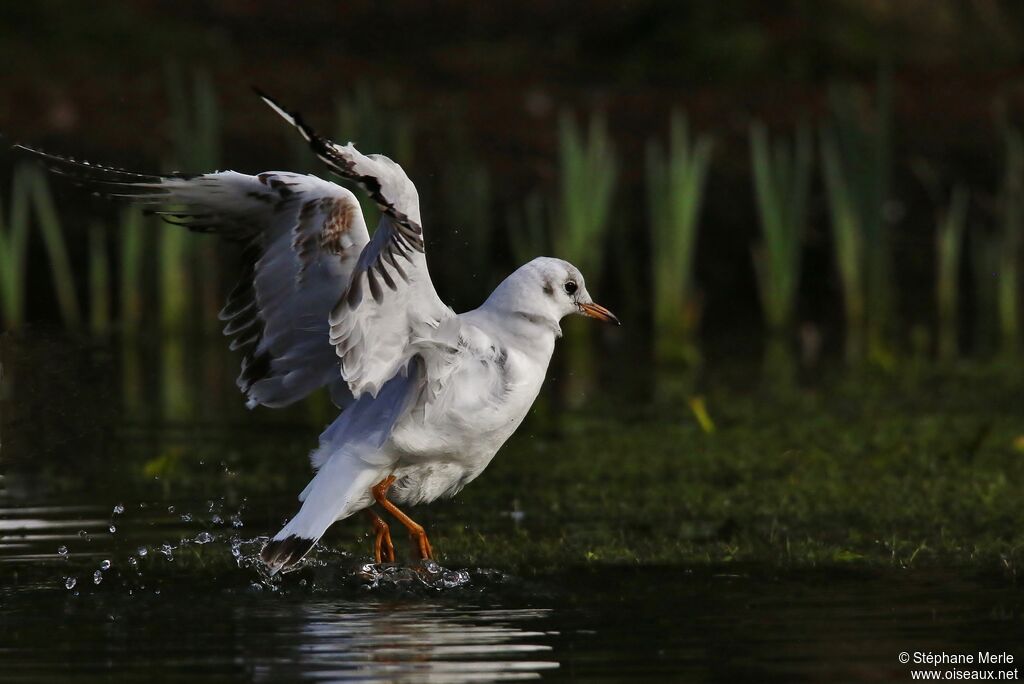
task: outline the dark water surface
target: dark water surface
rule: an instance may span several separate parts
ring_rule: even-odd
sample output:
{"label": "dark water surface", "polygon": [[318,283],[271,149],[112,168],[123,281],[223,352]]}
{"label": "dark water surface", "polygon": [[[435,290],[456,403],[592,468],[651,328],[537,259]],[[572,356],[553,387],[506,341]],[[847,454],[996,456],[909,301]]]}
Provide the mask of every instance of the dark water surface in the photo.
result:
{"label": "dark water surface", "polygon": [[[897,661],[900,651],[963,653],[1004,650],[1022,657],[1024,596],[1011,576],[967,567],[783,567],[776,563],[702,564],[608,560],[556,555],[578,535],[654,535],[635,527],[617,528],[616,513],[539,512],[532,500],[497,493],[422,511],[439,535],[440,565],[370,566],[362,523],[339,524],[305,568],[281,578],[265,578],[254,559],[262,538],[293,512],[297,493],[309,475],[303,456],[314,442],[322,406],[313,405],[282,413],[246,412],[231,389],[229,360],[195,362],[193,356],[97,348],[75,349],[45,338],[4,348],[4,411],[0,444],[0,680],[297,681],[416,681],[465,682],[533,679],[595,681],[910,681],[910,667]],[[549,548],[555,563],[512,562],[517,546]],[[682,527],[679,512],[663,507],[650,525]],[[506,479],[489,484],[496,492],[530,485]]]}

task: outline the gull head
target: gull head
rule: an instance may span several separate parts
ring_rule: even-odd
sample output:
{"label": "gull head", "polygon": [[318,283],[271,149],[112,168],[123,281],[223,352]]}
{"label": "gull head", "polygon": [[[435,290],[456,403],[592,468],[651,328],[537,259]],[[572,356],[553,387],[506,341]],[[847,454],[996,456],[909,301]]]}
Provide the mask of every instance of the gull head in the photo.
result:
{"label": "gull head", "polygon": [[570,314],[578,314],[603,321],[619,324],[617,317],[608,309],[594,302],[588,291],[581,271],[567,261],[550,257],[538,257],[522,266],[510,275],[497,287],[488,300],[490,306],[515,313],[553,322],[556,326],[561,319]]}

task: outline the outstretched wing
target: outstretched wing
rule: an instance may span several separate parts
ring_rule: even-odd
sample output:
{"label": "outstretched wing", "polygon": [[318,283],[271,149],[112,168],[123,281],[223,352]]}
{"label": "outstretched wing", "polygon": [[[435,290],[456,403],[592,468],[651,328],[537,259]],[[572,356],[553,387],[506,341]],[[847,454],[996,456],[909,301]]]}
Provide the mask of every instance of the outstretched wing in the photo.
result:
{"label": "outstretched wing", "polygon": [[334,172],[357,183],[366,190],[382,211],[381,220],[371,242],[363,249],[347,288],[333,308],[330,317],[330,337],[341,360],[341,372],[354,396],[367,392],[373,395],[409,361],[423,341],[453,338],[452,330],[457,324],[454,312],[439,299],[428,273],[417,189],[400,166],[383,155],[363,155],[352,144],[338,145],[322,137],[302,121],[299,115],[286,110],[269,97],[260,93],[265,102],[302,134],[318,157]]}
{"label": "outstretched wing", "polygon": [[210,232],[244,244],[245,271],[221,312],[225,334],[232,337],[231,348],[243,350],[242,370],[236,382],[248,399],[248,405],[285,406],[330,383],[333,399],[342,406],[352,399],[339,378],[339,362],[330,340],[328,318],[341,293],[346,290],[360,253],[370,240],[357,199],[348,189],[312,176],[272,171],[254,176],[228,171],[192,176],[144,175],[77,161],[23,148],[44,160],[51,169],[107,196],[135,201],[166,220],[199,232]]}

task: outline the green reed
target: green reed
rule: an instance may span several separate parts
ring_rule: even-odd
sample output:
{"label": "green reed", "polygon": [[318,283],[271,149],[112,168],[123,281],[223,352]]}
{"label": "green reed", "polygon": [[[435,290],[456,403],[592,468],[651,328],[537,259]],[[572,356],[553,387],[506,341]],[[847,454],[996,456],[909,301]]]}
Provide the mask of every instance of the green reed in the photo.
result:
{"label": "green reed", "polygon": [[939,217],[936,233],[936,282],[935,289],[938,324],[938,339],[937,352],[940,359],[947,362],[955,359],[958,353],[958,302],[960,294],[960,285],[959,278],[970,193],[964,185],[958,183],[952,192],[949,204]]}
{"label": "green reed", "polygon": [[846,352],[849,361],[859,361],[868,356],[875,362],[888,364],[890,355],[885,338],[892,310],[891,249],[884,209],[888,197],[891,160],[892,85],[888,70],[879,75],[874,108],[869,107],[864,91],[851,87],[834,87],[831,92],[831,120],[821,131],[821,152],[830,211],[835,256],[842,283],[847,328]]}
{"label": "green reed", "polygon": [[792,325],[800,277],[802,244],[806,231],[808,198],[812,160],[812,141],[810,129],[802,125],[796,131],[792,144],[780,139],[772,144],[764,124],[755,121],[750,130],[751,165],[755,199],[760,219],[762,238],[752,253],[765,321],[769,329],[776,335]]}
{"label": "green reed", "polygon": [[141,325],[144,306],[143,296],[145,288],[143,261],[145,257],[145,221],[142,213],[137,207],[125,207],[120,214],[118,227],[116,234],[120,249],[119,317],[122,331],[129,335],[137,333]]}
{"label": "green reed", "polygon": [[28,181],[31,169],[22,163],[14,171],[11,186],[9,205],[9,214],[5,217],[0,205],[0,319],[3,323],[4,329],[11,330],[19,328],[24,323],[27,276],[26,271],[29,234],[29,204]]}
{"label": "green reed", "polygon": [[570,260],[579,267],[587,279],[588,287],[597,288],[601,279],[603,262],[606,251],[606,238],[611,224],[611,212],[618,172],[618,162],[605,118],[599,114],[592,116],[585,135],[570,114],[564,112],[559,121],[559,172],[560,180],[557,219],[558,229],[552,236],[556,256]]}
{"label": "green reed", "polygon": [[698,223],[713,147],[713,140],[705,134],[691,138],[685,116],[677,112],[671,116],[669,144],[666,154],[654,140],[647,143],[646,172],[649,216],[651,228],[652,287],[654,300],[654,340],[656,357],[663,361],[678,360],[695,361],[698,353],[693,342],[700,316],[694,271],[694,259],[698,230]]}
{"label": "green reed", "polygon": [[1018,129],[1006,125],[1003,133],[1004,153],[1004,169],[999,201],[999,246],[996,290],[1001,352],[1007,356],[1015,356],[1020,353],[1021,333],[1020,329],[1021,285],[1020,263],[1024,246],[1024,137]]}
{"label": "green reed", "polygon": [[31,168],[28,175],[28,187],[35,211],[36,223],[41,233],[48,257],[53,285],[62,319],[67,327],[77,329],[81,318],[73,273],[67,248],[65,234],[55,205],[47,176],[39,168]]}
{"label": "green reed", "polygon": [[[159,262],[160,320],[163,328],[181,330],[187,326],[195,297],[199,298],[201,329],[211,332],[217,327],[216,314],[220,307],[220,272],[217,245],[213,240],[199,240],[179,226],[162,225],[159,234]],[[221,159],[221,115],[215,87],[208,73],[197,69],[187,81],[178,68],[168,67],[166,74],[172,153],[166,165],[168,170],[195,173],[217,171]]]}

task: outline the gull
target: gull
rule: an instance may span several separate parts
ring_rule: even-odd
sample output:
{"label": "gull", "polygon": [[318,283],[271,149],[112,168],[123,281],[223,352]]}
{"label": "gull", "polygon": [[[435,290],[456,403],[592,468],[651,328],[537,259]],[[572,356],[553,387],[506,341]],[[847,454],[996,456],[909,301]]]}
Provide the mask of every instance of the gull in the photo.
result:
{"label": "gull", "polygon": [[288,406],[325,385],[341,413],[324,431],[310,457],[315,475],[299,496],[300,510],[262,549],[261,556],[271,574],[294,569],[332,524],[364,510],[374,529],[374,558],[377,563],[397,561],[389,526],[374,509],[375,504],[407,528],[420,560],[434,558],[426,530],[399,508],[453,496],[480,475],[525,418],[540,391],[564,317],[574,313],[617,324],[619,319],[591,298],[581,271],[565,260],[538,256],[506,277],[477,309],[457,314],[438,297],[428,271],[417,189],[400,165],[383,155],[359,153],[354,144],[339,145],[318,134],[297,115],[257,90],[267,105],[298,131],[330,172],[359,185],[379,207],[382,215],[371,239],[356,196],[343,186],[311,175],[277,171],[248,175],[229,170],[195,175],[146,175],[21,148],[41,158],[52,169],[107,196],[139,202],[167,221],[244,244],[245,271],[220,314],[231,349],[244,352],[237,384],[251,408]]}

